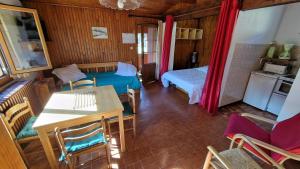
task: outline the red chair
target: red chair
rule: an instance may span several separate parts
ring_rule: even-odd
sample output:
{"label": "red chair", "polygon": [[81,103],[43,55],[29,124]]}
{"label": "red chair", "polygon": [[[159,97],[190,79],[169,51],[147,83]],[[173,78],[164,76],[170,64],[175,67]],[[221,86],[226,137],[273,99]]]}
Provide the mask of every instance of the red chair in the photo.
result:
{"label": "red chair", "polygon": [[[283,164],[286,160],[291,159],[295,160],[300,161],[300,113],[297,115],[291,118],[281,122],[278,122],[258,116],[251,114],[246,113],[239,115],[235,113],[230,116],[228,125],[225,131],[224,135],[232,141],[230,147],[231,149],[235,144],[243,144],[243,148],[267,163],[272,165],[278,168],[284,168]],[[250,119],[258,120],[264,122],[274,125],[273,126],[272,132],[268,132],[263,129],[259,127],[252,121]],[[247,140],[256,145],[256,148],[247,143],[244,142]]]}

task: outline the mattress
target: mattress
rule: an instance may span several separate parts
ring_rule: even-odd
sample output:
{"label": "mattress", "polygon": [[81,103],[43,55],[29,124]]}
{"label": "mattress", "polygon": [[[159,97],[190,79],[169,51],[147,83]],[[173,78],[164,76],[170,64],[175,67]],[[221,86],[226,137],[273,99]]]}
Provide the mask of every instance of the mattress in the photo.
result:
{"label": "mattress", "polygon": [[189,100],[189,104],[194,104],[199,102],[201,96],[205,81],[208,69],[208,66],[203,66],[203,67],[188,69],[170,71],[163,74],[161,79],[164,87],[169,87],[170,83],[174,84],[178,87],[185,91],[187,94],[188,92]]}
{"label": "mattress", "polygon": [[[129,88],[136,90],[138,90],[141,88],[141,84],[137,76],[124,76],[116,75],[115,72],[96,72],[94,73],[86,73],[87,77],[87,78],[84,79],[88,79],[92,80],[95,76],[96,80],[96,86],[100,86],[113,85],[113,86],[116,91],[118,95],[125,94],[127,93],[127,86],[128,84]],[[70,89],[69,85],[64,85],[63,90],[70,90]]]}

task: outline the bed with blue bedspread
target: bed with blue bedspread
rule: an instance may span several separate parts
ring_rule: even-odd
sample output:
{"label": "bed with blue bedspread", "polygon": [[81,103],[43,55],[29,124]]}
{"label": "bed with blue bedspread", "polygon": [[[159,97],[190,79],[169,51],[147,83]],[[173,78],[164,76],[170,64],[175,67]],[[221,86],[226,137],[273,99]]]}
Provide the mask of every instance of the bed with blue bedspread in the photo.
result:
{"label": "bed with blue bedspread", "polygon": [[[118,95],[126,94],[127,92],[127,86],[129,86],[129,88],[136,90],[140,90],[141,86],[141,84],[137,76],[122,76],[116,75],[114,71],[112,72],[96,72],[86,73],[87,77],[86,79],[93,80],[94,76],[96,79],[96,86],[100,86],[113,85],[114,89],[115,89]],[[63,90],[70,90],[70,86],[67,84],[63,86]]]}

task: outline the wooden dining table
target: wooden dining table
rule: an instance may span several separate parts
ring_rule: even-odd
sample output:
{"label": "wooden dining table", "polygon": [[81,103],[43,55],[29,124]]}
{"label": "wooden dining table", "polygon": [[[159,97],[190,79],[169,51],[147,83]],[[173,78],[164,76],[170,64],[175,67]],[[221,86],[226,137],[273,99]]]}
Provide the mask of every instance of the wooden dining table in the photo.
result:
{"label": "wooden dining table", "polygon": [[119,123],[120,138],[121,150],[123,153],[125,150],[125,137],[124,133],[123,112],[124,108],[114,88],[110,85],[111,86],[92,87],[90,88],[78,89],[70,91],[57,92],[52,95],[34,124],[33,128],[37,130],[37,132],[51,168],[56,169],[59,167],[58,163],[58,159],[55,155],[49,137],[49,133],[53,132],[56,127],[65,128],[99,120],[103,118],[118,117]]}

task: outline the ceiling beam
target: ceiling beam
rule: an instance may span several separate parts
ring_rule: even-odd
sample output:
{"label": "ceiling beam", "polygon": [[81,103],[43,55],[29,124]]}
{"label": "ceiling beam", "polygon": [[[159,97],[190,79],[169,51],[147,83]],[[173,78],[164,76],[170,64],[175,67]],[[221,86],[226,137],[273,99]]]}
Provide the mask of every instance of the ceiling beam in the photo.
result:
{"label": "ceiling beam", "polygon": [[300,2],[300,0],[243,0],[242,9],[243,10],[248,10],[260,8],[268,7],[272,6],[281,5],[292,3]]}
{"label": "ceiling beam", "polygon": [[199,10],[189,12],[182,14],[176,15],[174,16],[175,20],[180,20],[195,19],[208,16],[217,15],[219,14],[220,10],[220,6],[215,6],[217,7],[213,7]]}

